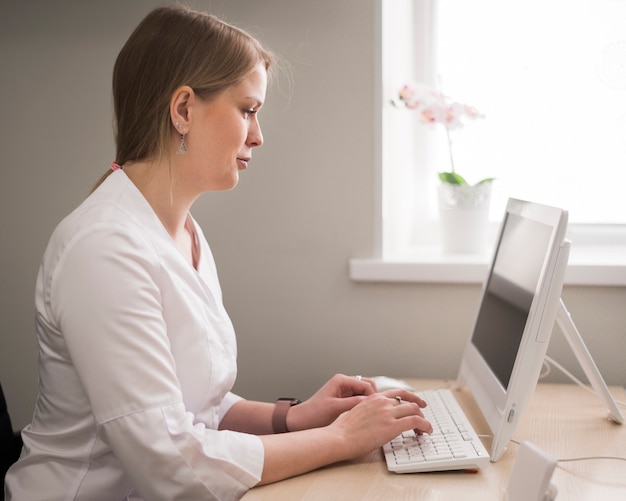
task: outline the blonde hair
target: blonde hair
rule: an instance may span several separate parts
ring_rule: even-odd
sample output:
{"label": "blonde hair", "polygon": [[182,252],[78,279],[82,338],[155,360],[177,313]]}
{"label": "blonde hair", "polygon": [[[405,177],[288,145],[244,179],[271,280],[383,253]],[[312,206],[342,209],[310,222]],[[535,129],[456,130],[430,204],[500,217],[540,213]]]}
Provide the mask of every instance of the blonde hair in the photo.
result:
{"label": "blonde hair", "polygon": [[[176,89],[183,85],[189,85],[200,98],[208,100],[228,87],[238,83],[251,72],[258,63],[262,62],[268,72],[275,62],[273,54],[263,48],[257,40],[244,31],[225,22],[210,14],[195,11],[183,6],[175,5],[155,9],[144,18],[131,35],[121,50],[114,65],[113,77],[114,133],[116,148],[115,162],[120,165],[128,162],[170,156],[170,136],[172,128],[169,115],[170,98]],[[109,171],[99,180],[98,185],[109,175]]]}

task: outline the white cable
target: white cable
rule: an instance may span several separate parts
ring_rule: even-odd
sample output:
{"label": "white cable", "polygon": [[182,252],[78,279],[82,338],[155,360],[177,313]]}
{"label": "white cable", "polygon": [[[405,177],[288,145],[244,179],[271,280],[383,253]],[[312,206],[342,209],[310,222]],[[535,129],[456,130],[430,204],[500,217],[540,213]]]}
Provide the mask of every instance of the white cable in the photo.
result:
{"label": "white cable", "polygon": [[590,460],[613,460],[626,461],[626,457],[616,456],[590,456],[586,457],[566,458],[562,458],[557,460],[559,463],[568,462],[572,462]]}
{"label": "white cable", "polygon": [[550,356],[546,355],[545,360],[560,370],[574,382],[586,390],[593,394],[595,394],[592,388],[585,384],[574,376],[574,375],[553,359]]}
{"label": "white cable", "polygon": [[[596,392],[592,388],[581,381],[577,378],[570,372],[552,358],[546,354],[545,359],[549,364],[553,365],[561,371],[575,383],[587,391],[597,396]],[[626,406],[626,403],[620,401],[616,401],[617,404],[623,407]]]}
{"label": "white cable", "polygon": [[[626,457],[618,456],[583,456],[585,457],[566,458],[562,458],[556,459],[557,463],[573,462],[591,460],[611,460],[626,461]],[[515,439],[511,439],[510,442],[515,444],[519,446],[521,443]]]}
{"label": "white cable", "polygon": [[542,371],[539,376],[539,380],[546,378],[551,372],[551,365],[548,361],[544,359],[542,370]]}

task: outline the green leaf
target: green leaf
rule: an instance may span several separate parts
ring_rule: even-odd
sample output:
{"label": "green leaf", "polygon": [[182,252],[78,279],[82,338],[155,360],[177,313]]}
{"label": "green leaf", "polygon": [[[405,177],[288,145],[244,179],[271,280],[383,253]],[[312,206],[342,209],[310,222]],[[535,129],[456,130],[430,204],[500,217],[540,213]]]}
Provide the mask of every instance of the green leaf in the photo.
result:
{"label": "green leaf", "polygon": [[467,181],[460,175],[454,172],[439,172],[439,179],[445,183],[458,185],[463,184],[467,184]]}
{"label": "green leaf", "polygon": [[487,183],[493,182],[496,179],[493,177],[489,177],[491,178],[486,178],[482,180],[477,183],[476,182],[476,186]]}

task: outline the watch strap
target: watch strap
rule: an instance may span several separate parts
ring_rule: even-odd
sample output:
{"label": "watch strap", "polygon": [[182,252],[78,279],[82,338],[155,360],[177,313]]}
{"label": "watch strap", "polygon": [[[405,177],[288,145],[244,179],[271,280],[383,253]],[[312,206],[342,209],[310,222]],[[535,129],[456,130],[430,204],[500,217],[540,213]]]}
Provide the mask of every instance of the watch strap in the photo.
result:
{"label": "watch strap", "polygon": [[272,417],[272,426],[274,433],[285,433],[289,431],[286,424],[287,413],[291,407],[300,403],[300,400],[296,398],[279,398],[276,402]]}

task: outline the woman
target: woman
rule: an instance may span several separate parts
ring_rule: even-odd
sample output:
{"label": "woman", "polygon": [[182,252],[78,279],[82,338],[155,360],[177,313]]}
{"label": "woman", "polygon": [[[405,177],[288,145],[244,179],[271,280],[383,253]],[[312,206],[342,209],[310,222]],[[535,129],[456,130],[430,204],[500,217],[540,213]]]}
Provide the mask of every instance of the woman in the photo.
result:
{"label": "woman", "polygon": [[272,482],[367,453],[407,429],[432,430],[419,409],[426,404],[412,393],[400,390],[378,393],[371,380],[336,375],[306,402],[250,402],[230,392],[236,376],[236,348],[233,327],[224,308],[211,250],[189,211],[194,201],[204,192],[233,189],[250,160],[252,150],[264,143],[257,115],[264,102],[272,55],[246,33],[209,15],[180,7],[167,7],[154,10],[139,25],[120,52],[112,74],[117,158],[92,194],[55,229],[43,258],[36,289],[36,324],[39,346],[40,390],[32,423],[23,431],[24,447],[21,459],[11,469],[6,480],[8,500],[238,499],[253,485]]}

